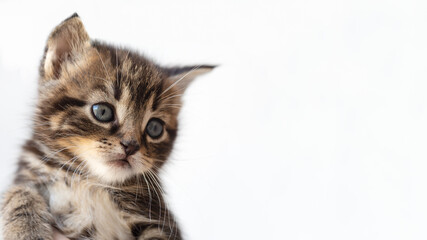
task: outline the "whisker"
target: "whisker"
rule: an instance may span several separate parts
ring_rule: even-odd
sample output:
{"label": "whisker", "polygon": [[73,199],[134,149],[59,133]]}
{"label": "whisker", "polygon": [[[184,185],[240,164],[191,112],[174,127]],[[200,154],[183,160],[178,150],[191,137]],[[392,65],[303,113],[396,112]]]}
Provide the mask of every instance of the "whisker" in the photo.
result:
{"label": "whisker", "polygon": [[176,91],[172,93],[168,95],[167,95],[164,97],[159,99],[159,101],[165,101],[172,98],[178,97],[182,97],[184,95],[182,94],[174,94],[180,91]]}
{"label": "whisker", "polygon": [[150,187],[143,171],[142,176],[143,176],[146,183],[147,183],[149,198],[149,214],[148,212],[149,216],[150,221],[151,219],[151,204],[152,198],[151,194]]}
{"label": "whisker", "polygon": [[92,75],[86,75],[89,77],[101,80],[107,83],[109,83],[109,80],[104,78]]}
{"label": "whisker", "polygon": [[202,65],[198,65],[194,67],[192,67],[194,68],[185,74],[179,79],[172,84],[158,96],[164,95],[163,94],[168,91],[181,81],[187,76],[194,71],[200,68],[201,66]]}
{"label": "whisker", "polygon": [[101,57],[99,52],[98,49],[95,48],[97,54],[99,58],[100,59],[103,66],[106,74],[108,78],[110,78],[109,74],[103,60],[102,61],[102,57]]}
{"label": "whisker", "polygon": [[[165,230],[164,229],[165,223],[166,225],[166,221],[167,215],[166,217],[167,211],[167,207],[166,202],[162,201],[161,197],[160,199],[160,194],[159,194],[156,189],[155,192],[158,198],[159,202],[159,215],[160,219],[163,218],[162,222],[162,226],[161,231]],[[163,211],[164,213],[164,217],[162,217],[162,206],[163,202],[165,205],[165,210]],[[151,174],[153,180],[154,179],[156,178],[150,170],[149,168],[147,172],[147,173]],[[162,192],[162,187],[161,189],[160,185],[156,185],[160,188],[157,189]]]}

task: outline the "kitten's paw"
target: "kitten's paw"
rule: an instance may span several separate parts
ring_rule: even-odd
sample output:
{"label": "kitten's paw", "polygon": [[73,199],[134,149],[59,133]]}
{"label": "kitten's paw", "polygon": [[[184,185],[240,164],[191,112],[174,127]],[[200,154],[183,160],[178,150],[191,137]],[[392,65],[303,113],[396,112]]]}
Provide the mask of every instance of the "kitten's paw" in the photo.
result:
{"label": "kitten's paw", "polygon": [[35,190],[25,186],[15,186],[6,192],[2,208],[3,236],[5,240],[53,240],[53,230],[51,225],[52,217],[48,210],[47,205],[44,200]]}

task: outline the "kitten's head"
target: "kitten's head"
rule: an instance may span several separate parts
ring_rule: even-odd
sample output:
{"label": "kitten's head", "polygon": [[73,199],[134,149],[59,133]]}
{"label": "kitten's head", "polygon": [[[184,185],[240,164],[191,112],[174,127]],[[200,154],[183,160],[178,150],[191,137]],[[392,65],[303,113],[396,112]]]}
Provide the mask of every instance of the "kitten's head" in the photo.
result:
{"label": "kitten's head", "polygon": [[156,171],[167,159],[172,149],[178,127],[177,118],[180,108],[182,94],[196,76],[211,71],[214,67],[202,65],[191,67],[169,68],[160,67],[142,56],[129,50],[114,47],[94,41],[91,41],[79,17],[75,14],[56,27],[49,37],[40,68],[39,97],[35,127],[35,137],[43,142],[53,155],[62,156],[55,159],[61,163],[57,166],[71,167],[75,170],[93,176],[106,183],[119,183],[147,171]]}

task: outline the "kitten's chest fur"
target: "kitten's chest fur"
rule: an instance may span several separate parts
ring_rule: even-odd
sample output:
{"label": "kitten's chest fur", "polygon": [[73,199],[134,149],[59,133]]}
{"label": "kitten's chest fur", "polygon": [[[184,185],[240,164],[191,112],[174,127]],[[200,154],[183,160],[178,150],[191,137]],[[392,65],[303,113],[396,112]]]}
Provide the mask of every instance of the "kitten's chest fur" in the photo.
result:
{"label": "kitten's chest fur", "polygon": [[76,184],[68,184],[59,181],[53,183],[48,187],[49,195],[49,206],[57,226],[65,235],[72,238],[81,239],[135,239],[132,235],[130,227],[127,221],[130,217],[118,209],[108,192],[104,188],[96,187],[84,183]]}

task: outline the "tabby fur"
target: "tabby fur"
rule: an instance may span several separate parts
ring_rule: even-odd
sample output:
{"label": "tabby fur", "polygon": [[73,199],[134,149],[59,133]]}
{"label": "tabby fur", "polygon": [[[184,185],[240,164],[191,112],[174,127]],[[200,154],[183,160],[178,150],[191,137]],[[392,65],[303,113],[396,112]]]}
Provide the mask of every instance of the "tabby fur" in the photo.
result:
{"label": "tabby fur", "polygon": [[[74,14],[57,26],[49,36],[40,67],[37,105],[34,120],[32,137],[24,145],[14,183],[4,195],[2,206],[3,235],[5,240],[53,239],[53,231],[58,231],[70,239],[124,239],[182,239],[180,230],[165,201],[158,173],[172,151],[178,128],[177,117],[181,107],[181,95],[196,76],[211,71],[213,66],[202,65],[187,67],[161,67],[145,57],[128,49],[116,47],[90,39],[78,15]],[[114,109],[115,121],[105,123],[97,121],[93,116],[91,108],[95,103],[106,103]],[[160,138],[154,139],[147,135],[145,128],[151,118],[160,119],[164,124],[164,131]],[[132,143],[135,151],[127,156],[127,164],[115,160],[123,158],[126,146],[122,142]]]}

